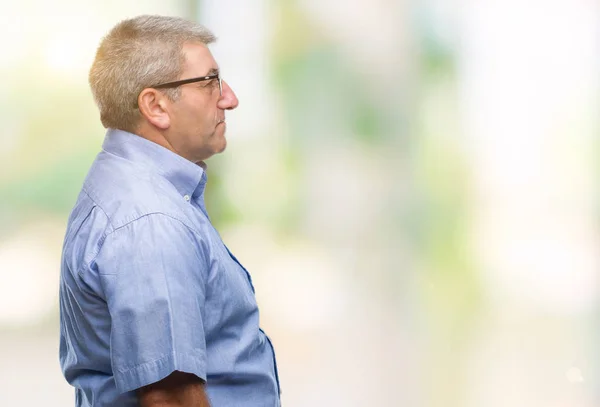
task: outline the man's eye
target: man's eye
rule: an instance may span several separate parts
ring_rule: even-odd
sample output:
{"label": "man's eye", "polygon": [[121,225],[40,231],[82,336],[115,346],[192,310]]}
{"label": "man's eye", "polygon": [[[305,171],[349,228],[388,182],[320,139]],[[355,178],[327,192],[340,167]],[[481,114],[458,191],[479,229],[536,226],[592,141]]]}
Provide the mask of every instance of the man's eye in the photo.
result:
{"label": "man's eye", "polygon": [[212,79],[210,80],[201,82],[200,85],[201,87],[209,89],[213,89],[217,87],[218,87],[218,80],[216,79]]}

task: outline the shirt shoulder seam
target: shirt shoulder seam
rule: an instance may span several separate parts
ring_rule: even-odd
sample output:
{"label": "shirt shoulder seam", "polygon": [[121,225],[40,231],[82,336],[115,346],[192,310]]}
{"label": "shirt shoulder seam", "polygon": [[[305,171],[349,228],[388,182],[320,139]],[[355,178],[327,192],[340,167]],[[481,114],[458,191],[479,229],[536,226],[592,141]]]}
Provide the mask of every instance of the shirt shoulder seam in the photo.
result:
{"label": "shirt shoulder seam", "polygon": [[117,231],[122,229],[137,221],[141,220],[142,218],[149,217],[153,215],[161,215],[165,217],[170,218],[177,221],[190,230],[196,234],[201,234],[196,230],[190,226],[183,220],[171,214],[159,211],[155,211],[151,212],[145,213],[115,228],[111,223],[112,230],[105,236],[110,235]]}
{"label": "shirt shoulder seam", "polygon": [[[99,246],[97,251],[92,259],[89,264],[93,263],[99,254],[103,247],[104,243],[109,236],[120,230],[121,230],[135,222],[147,217],[154,215],[160,215],[174,220],[178,222],[188,229],[197,236],[202,236],[199,232],[187,224],[187,223],[175,216],[161,212],[150,212],[139,216],[116,228],[114,228],[109,232],[104,235]],[[114,273],[98,273],[106,276],[111,275],[117,275]]]}

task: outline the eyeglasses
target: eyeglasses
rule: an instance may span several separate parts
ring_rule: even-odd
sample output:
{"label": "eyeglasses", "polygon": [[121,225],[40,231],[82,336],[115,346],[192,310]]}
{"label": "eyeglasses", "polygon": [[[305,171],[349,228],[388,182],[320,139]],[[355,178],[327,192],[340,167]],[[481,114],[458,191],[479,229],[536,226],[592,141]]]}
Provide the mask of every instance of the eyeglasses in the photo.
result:
{"label": "eyeglasses", "polygon": [[[211,75],[193,78],[164,83],[148,87],[158,89],[164,88],[174,88],[186,84],[211,80],[216,79],[218,80],[219,90],[221,97],[222,95],[222,80],[219,73]],[[136,110],[138,107],[137,100],[133,106]]]}
{"label": "eyeglasses", "polygon": [[170,82],[165,83],[152,86],[150,87],[158,89],[162,88],[172,88],[180,86],[186,84],[217,79],[218,81],[220,95],[222,95],[222,81],[219,73],[211,75],[181,80]]}

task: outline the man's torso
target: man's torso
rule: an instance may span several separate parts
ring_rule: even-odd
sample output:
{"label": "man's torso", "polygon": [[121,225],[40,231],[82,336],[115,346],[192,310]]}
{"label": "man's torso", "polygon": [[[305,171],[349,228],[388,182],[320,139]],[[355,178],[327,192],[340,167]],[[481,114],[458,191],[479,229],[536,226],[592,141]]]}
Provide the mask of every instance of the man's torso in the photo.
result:
{"label": "man's torso", "polygon": [[[127,261],[136,264],[136,269],[153,273],[153,264],[140,264],[157,244],[164,251],[177,252],[181,248],[167,240],[161,241],[160,230],[174,226],[189,233],[189,241],[198,257],[180,259],[190,268],[190,261],[197,265],[197,275],[166,275],[165,284],[186,286],[186,278],[202,281],[205,291],[188,300],[198,304],[198,315],[203,331],[197,332],[185,326],[174,331],[174,343],[181,337],[204,335],[205,353],[199,352],[200,365],[205,366],[208,394],[214,406],[277,406],[279,402],[279,386],[273,349],[269,340],[259,327],[258,310],[250,277],[246,270],[229,251],[210,222],[204,204],[203,194],[206,177],[201,171],[198,186],[185,186],[193,177],[179,181],[172,171],[179,164],[171,162],[165,177],[155,164],[147,166],[145,160],[160,160],[167,152],[127,133],[110,131],[104,151],[99,154],[91,169],[69,220],[63,251],[60,294],[61,318],[61,335],[60,358],[65,377],[76,389],[77,406],[132,406],[137,404],[134,391],[119,394],[115,376],[111,343],[119,333],[114,331],[109,305],[114,295],[106,288],[113,279],[125,278],[126,270],[119,269],[119,255],[106,253],[105,242],[118,234],[121,239],[136,239],[138,249]],[[149,364],[149,369],[166,369],[151,354],[144,360],[144,341],[152,341],[153,333],[163,329],[175,329],[166,322],[149,317],[137,330],[143,338],[134,338],[129,343],[137,344],[130,351],[139,353],[140,365]],[[128,380],[131,373],[131,383],[136,383],[136,371],[119,373]],[[148,149],[139,156],[137,148]],[[169,316],[176,320],[181,312]],[[134,290],[130,301],[136,302]],[[95,262],[100,255],[106,260]],[[111,270],[113,263],[118,273]]]}

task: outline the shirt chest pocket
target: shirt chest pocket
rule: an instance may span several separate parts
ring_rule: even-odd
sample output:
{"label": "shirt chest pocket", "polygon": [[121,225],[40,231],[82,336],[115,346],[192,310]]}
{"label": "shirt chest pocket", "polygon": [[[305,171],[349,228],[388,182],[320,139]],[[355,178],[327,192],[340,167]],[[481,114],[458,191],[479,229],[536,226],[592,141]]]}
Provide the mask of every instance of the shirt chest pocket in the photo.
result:
{"label": "shirt chest pocket", "polygon": [[257,311],[257,305],[254,290],[249,273],[229,251],[224,244],[217,244],[213,246],[212,257],[212,264],[211,277],[208,283],[208,289],[210,293],[206,306],[213,323],[217,325],[227,324],[231,322],[243,320]]}
{"label": "shirt chest pocket", "polygon": [[255,304],[254,288],[252,284],[251,278],[249,273],[229,251],[225,246],[223,246],[224,250],[220,253],[222,269],[218,271],[225,277],[225,283],[232,292],[236,292],[238,295],[246,297],[253,304]]}

